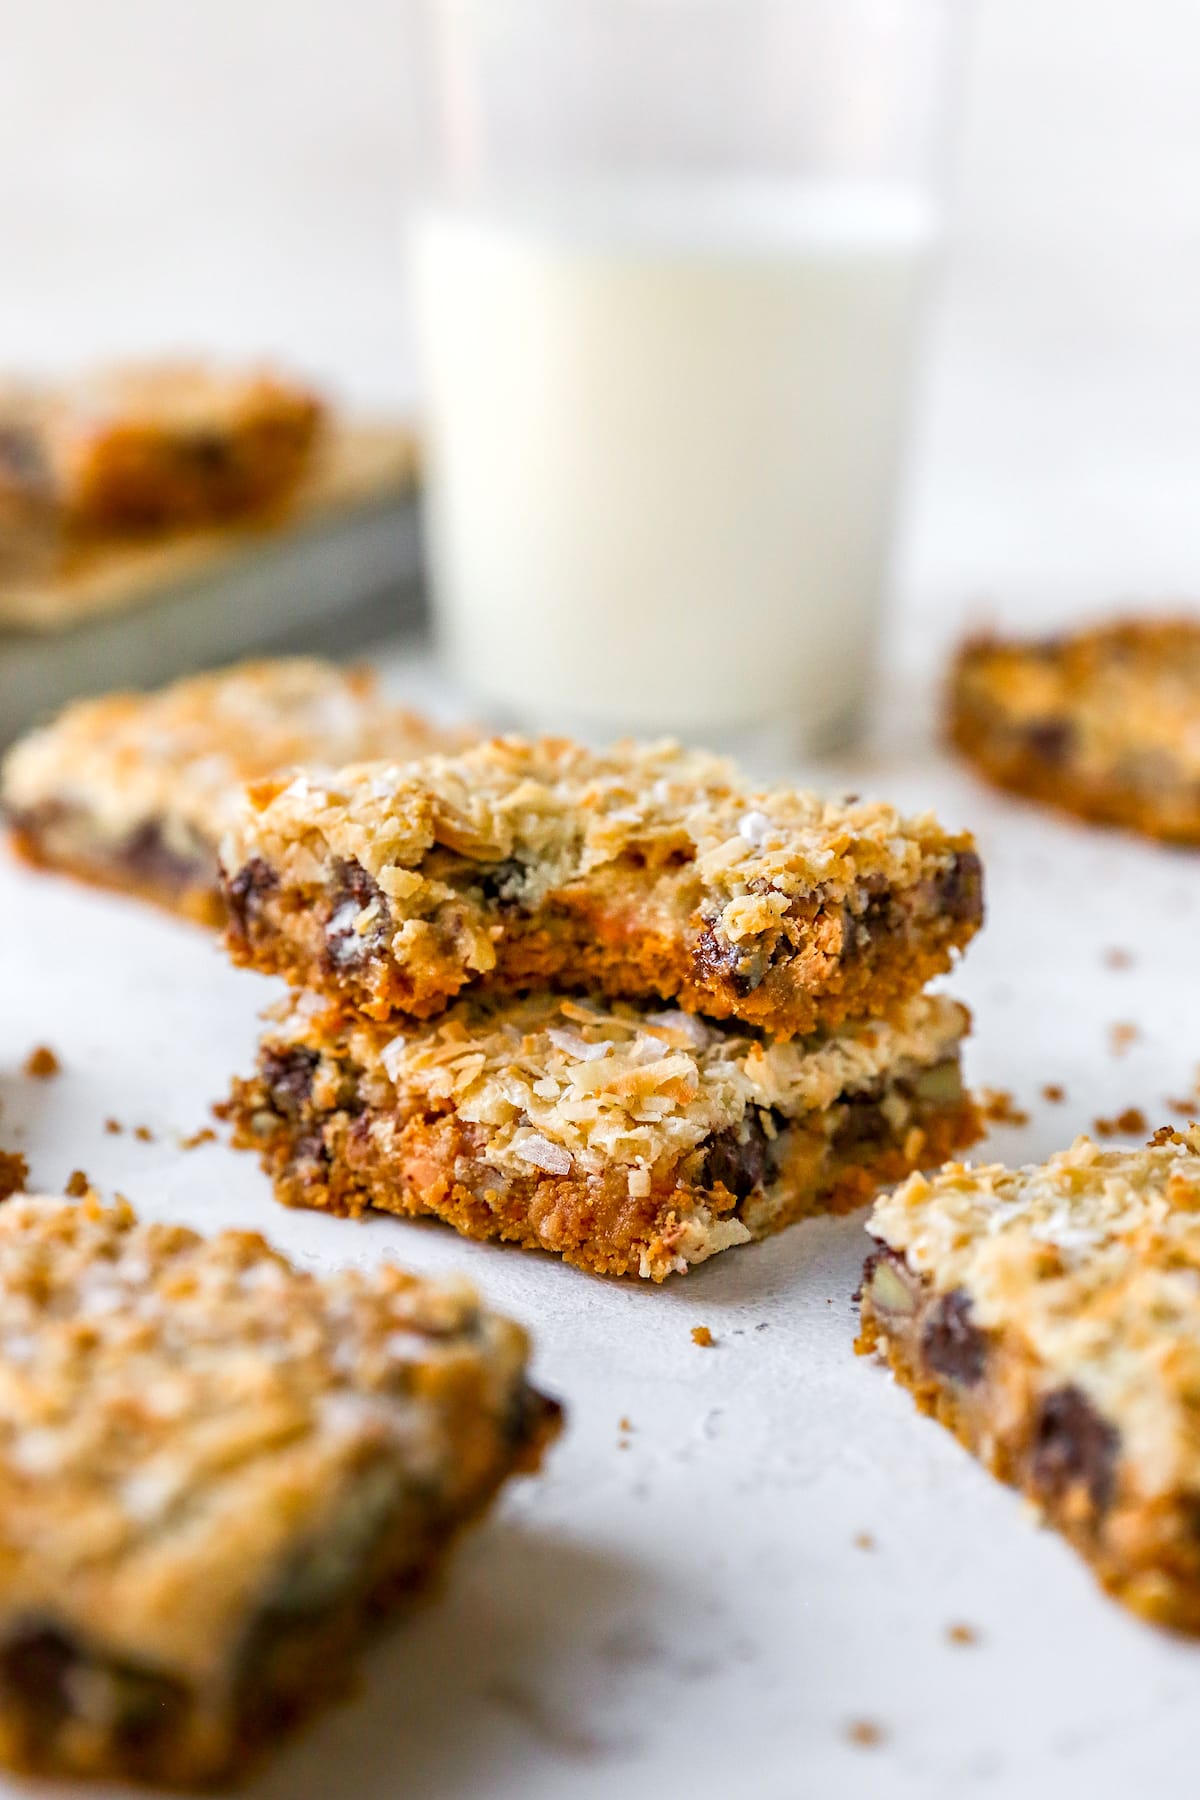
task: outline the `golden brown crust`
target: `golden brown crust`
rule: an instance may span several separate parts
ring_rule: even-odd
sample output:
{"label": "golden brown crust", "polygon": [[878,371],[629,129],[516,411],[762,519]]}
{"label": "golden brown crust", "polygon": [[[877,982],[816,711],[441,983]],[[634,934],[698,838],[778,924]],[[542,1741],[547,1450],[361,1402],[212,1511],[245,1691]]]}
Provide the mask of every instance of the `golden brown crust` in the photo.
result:
{"label": "golden brown crust", "polygon": [[1192,845],[1200,842],[1200,621],[1185,618],[1120,620],[1057,639],[1020,641],[980,635],[959,650],[949,683],[947,728],[950,741],[993,784],[1097,823],[1122,827],[1162,840]]}
{"label": "golden brown crust", "polygon": [[33,514],[59,522],[62,532],[75,537],[227,520],[279,504],[295,487],[307,465],[324,419],[324,407],[312,392],[265,372],[226,373],[198,364],[160,364],[109,370],[66,387],[9,394],[0,407],[0,503],[11,512],[23,504]]}
{"label": "golden brown crust", "polygon": [[73,703],[52,723],[29,734],[7,753],[0,776],[0,792],[17,853],[31,863],[155,902],[206,925],[219,925],[224,917],[217,872],[217,845],[239,808],[242,783],[302,764],[325,766],[365,752],[412,756],[469,742],[469,733],[439,726],[381,697],[372,671],[303,657],[255,660],[178,681],[152,693],[116,693]]}
{"label": "golden brown crust", "polygon": [[227,941],[234,958],[382,1020],[399,1013],[431,1018],[461,990],[477,983],[502,994],[542,986],[670,998],[711,1017],[741,1019],[783,1038],[862,1014],[886,1014],[949,965],[983,918],[980,864],[968,836],[949,837],[930,817],[905,820],[885,805],[832,804],[798,790],[748,791],[729,763],[667,743],[589,752],[564,740],[505,739],[409,765],[362,764],[330,778],[258,783],[222,850],[231,917]]}
{"label": "golden brown crust", "polygon": [[961,1089],[957,1058],[967,1014],[952,1002],[922,998],[908,1003],[903,1026],[863,1025],[815,1043],[768,1044],[685,1015],[580,1005],[547,995],[508,1005],[458,1005],[446,1021],[399,1038],[364,1024],[342,1028],[301,1003],[264,1033],[257,1077],[235,1085],[231,1108],[237,1144],[258,1150],[282,1201],[356,1215],[370,1207],[411,1216],[434,1214],[466,1235],[545,1249],[595,1273],[663,1278],[811,1214],[857,1206],[880,1186],[977,1138],[979,1117]]}
{"label": "golden brown crust", "polygon": [[328,1689],[330,1655],[344,1663],[374,1613],[431,1574],[447,1542],[554,1430],[556,1412],[525,1384],[527,1341],[518,1327],[483,1311],[467,1288],[421,1282],[388,1267],[318,1278],[297,1271],[256,1236],[228,1232],[207,1240],[175,1226],[139,1225],[127,1206],[103,1207],[90,1196],[77,1206],[44,1198],[12,1199],[0,1212],[0,1413],[0,1759],[41,1770],[186,1783],[220,1777]]}

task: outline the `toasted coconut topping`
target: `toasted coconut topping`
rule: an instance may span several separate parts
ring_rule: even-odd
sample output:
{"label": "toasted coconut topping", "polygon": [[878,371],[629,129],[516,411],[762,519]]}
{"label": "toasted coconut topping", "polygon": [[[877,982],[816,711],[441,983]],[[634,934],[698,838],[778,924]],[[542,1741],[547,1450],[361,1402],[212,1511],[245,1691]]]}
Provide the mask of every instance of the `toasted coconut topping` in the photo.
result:
{"label": "toasted coconut topping", "polygon": [[[752,1107],[793,1117],[826,1109],[841,1096],[954,1056],[970,1022],[965,1008],[946,997],[922,996],[908,1003],[895,1021],[861,1023],[815,1037],[779,1043],[680,1014],[539,995],[505,1004],[460,1003],[436,1021],[399,1034],[363,1023],[349,1028],[343,1041],[369,1083],[384,1083],[390,1092],[372,1095],[372,1102],[407,1115],[425,1109],[455,1111],[464,1121],[486,1127],[486,1161],[509,1172],[597,1172],[613,1162],[650,1170],[687,1154],[711,1134],[735,1128]],[[283,1002],[276,1010],[279,1041],[287,1047],[305,1045],[320,1054],[327,1043],[328,1023],[309,1006]]]}
{"label": "toasted coconut topping", "polygon": [[949,1164],[933,1178],[916,1175],[876,1205],[868,1228],[942,1291],[963,1289],[981,1328],[1019,1333],[1046,1371],[1048,1386],[1075,1384],[1119,1431],[1147,1491],[1200,1490],[1200,1127],[1181,1132],[1162,1131],[1143,1149],[1106,1149],[1084,1136],[1042,1165],[1022,1168]]}
{"label": "toasted coconut topping", "polygon": [[454,756],[432,755],[418,764],[359,763],[298,793],[282,781],[261,781],[250,790],[251,809],[237,821],[222,852],[230,872],[256,857],[299,884],[321,881],[334,858],[361,863],[388,896],[398,920],[455,897],[451,885],[413,873],[435,845],[477,863],[512,863],[522,905],[534,908],[551,891],[633,853],[650,869],[690,863],[709,914],[732,944],[775,930],[794,898],[818,888],[833,895],[865,884],[899,887],[916,882],[970,841],[950,838],[929,814],[907,820],[885,803],[839,805],[791,788],[749,794],[733,764],[670,742],[619,745],[597,754],[564,740],[499,738]]}
{"label": "toasted coconut topping", "polygon": [[241,784],[282,769],[293,804],[310,792],[310,778],[289,773],[298,763],[335,767],[350,757],[381,754],[412,756],[463,741],[463,734],[440,731],[421,718],[383,701],[370,672],[299,658],[259,661],[179,681],[153,694],[119,693],[71,704],[54,723],[29,735],[11,751],[3,767],[3,800],[10,812],[23,813],[48,804],[83,810],[98,833],[119,840],[150,819],[172,821],[183,839],[177,847],[186,854],[192,833],[215,846],[238,812]]}

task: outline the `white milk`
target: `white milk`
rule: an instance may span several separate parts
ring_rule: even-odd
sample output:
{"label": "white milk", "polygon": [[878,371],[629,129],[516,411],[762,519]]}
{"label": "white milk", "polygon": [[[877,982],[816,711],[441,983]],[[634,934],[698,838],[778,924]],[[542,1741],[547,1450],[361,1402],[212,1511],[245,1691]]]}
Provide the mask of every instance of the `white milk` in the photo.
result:
{"label": "white milk", "polygon": [[418,222],[414,267],[430,444],[431,546],[441,629],[458,673],[478,697],[527,722],[715,734],[756,722],[788,720],[810,745],[836,736],[854,720],[870,670],[932,221],[922,204],[904,191],[841,186],[737,187],[697,194],[575,195],[522,214],[435,212]]}

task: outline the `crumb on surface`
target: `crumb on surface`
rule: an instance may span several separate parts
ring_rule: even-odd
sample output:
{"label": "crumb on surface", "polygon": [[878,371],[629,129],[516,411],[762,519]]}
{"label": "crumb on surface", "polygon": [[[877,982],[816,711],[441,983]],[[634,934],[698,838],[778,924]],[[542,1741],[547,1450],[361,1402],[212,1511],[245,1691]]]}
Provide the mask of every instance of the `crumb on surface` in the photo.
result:
{"label": "crumb on surface", "polygon": [[54,1051],[48,1045],[38,1045],[30,1053],[23,1066],[23,1073],[30,1078],[41,1080],[51,1079],[60,1074],[62,1065]]}
{"label": "crumb on surface", "polygon": [[1143,1137],[1148,1132],[1148,1122],[1144,1113],[1140,1108],[1129,1106],[1113,1117],[1099,1117],[1093,1121],[1093,1127],[1098,1137],[1107,1138],[1119,1135]]}
{"label": "crumb on surface", "polygon": [[700,1347],[715,1347],[716,1340],[710,1328],[705,1325],[699,1325],[692,1328],[691,1337],[694,1344]]}
{"label": "crumb on surface", "polygon": [[851,1720],[846,1729],[846,1735],[849,1741],[857,1746],[870,1748],[877,1747],[884,1741],[885,1733],[883,1729],[877,1722],[864,1718]]}
{"label": "crumb on surface", "polygon": [[974,1645],[979,1642],[979,1633],[975,1627],[963,1622],[953,1622],[946,1627],[946,1636],[948,1641],[955,1645],[965,1646]]}
{"label": "crumb on surface", "polygon": [[1109,1039],[1111,1053],[1116,1057],[1122,1057],[1141,1035],[1138,1027],[1130,1021],[1119,1021],[1110,1026]]}
{"label": "crumb on surface", "polygon": [[134,1128],[133,1133],[134,1138],[139,1142],[148,1143],[154,1141],[154,1136],[150,1128],[144,1125],[139,1125]]}
{"label": "crumb on surface", "polygon": [[623,1415],[618,1422],[618,1427],[619,1431],[625,1434],[631,1433],[635,1428],[628,1416]]}
{"label": "crumb on surface", "polygon": [[118,1135],[122,1133],[124,1128],[120,1121],[112,1117],[108,1117],[104,1123],[104,1128],[105,1132],[111,1135]]}
{"label": "crumb on surface", "polygon": [[876,1540],[870,1532],[863,1531],[856,1533],[853,1539],[853,1546],[864,1551],[873,1551],[876,1547]]}
{"label": "crumb on surface", "polygon": [[1110,947],[1103,952],[1103,962],[1106,967],[1113,970],[1124,970],[1132,967],[1135,959],[1130,951],[1122,947]]}
{"label": "crumb on surface", "polygon": [[86,1173],[80,1169],[76,1169],[70,1174],[65,1187],[65,1193],[72,1198],[81,1198],[91,1191],[92,1185]]}
{"label": "crumb on surface", "polygon": [[1052,1104],[1063,1104],[1067,1097],[1065,1088],[1061,1084],[1055,1083],[1048,1083],[1043,1086],[1041,1091],[1043,1099]]}
{"label": "crumb on surface", "polygon": [[204,1144],[217,1141],[217,1133],[210,1127],[205,1126],[193,1133],[180,1139],[179,1146],[182,1150],[189,1151],[193,1150]]}
{"label": "crumb on surface", "polygon": [[985,1088],[979,1091],[977,1098],[985,1119],[992,1124],[1021,1127],[1029,1124],[1029,1114],[1018,1105],[1012,1093],[1006,1090]]}
{"label": "crumb on surface", "polygon": [[14,1152],[7,1152],[0,1150],[0,1200],[4,1200],[17,1193],[23,1191],[28,1175],[28,1166],[23,1156]]}

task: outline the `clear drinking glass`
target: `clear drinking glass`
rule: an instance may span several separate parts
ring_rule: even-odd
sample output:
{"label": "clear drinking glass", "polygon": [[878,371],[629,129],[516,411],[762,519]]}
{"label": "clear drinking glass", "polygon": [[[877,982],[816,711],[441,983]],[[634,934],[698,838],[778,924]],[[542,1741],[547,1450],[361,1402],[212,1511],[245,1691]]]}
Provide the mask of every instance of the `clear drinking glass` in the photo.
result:
{"label": "clear drinking glass", "polygon": [[428,447],[430,554],[437,626],[453,671],[475,698],[512,723],[598,732],[671,730],[709,741],[783,722],[806,751],[848,739],[861,715],[878,624],[928,267],[940,233],[938,197],[952,33],[962,0],[420,0],[428,171],[413,240],[413,277]]}

